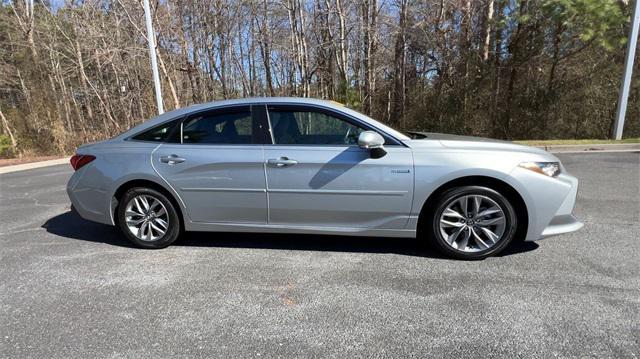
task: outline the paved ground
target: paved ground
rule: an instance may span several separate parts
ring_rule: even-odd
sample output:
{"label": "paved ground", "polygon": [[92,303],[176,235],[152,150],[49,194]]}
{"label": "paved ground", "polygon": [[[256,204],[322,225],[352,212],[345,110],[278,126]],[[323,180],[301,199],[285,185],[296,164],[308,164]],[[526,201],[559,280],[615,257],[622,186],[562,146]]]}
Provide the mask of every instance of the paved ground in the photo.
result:
{"label": "paved ground", "polygon": [[86,222],[70,213],[64,187],[71,171],[68,165],[0,175],[0,357],[74,357],[259,356],[335,357],[358,356],[394,357],[403,356],[549,356],[639,357],[640,349],[640,154],[634,153],[561,155],[566,167],[582,180],[576,212],[587,224],[581,232],[516,247],[502,257],[476,262],[446,260],[412,240],[303,236],[241,235],[196,233],[164,251],[147,251],[130,248],[111,227]]}

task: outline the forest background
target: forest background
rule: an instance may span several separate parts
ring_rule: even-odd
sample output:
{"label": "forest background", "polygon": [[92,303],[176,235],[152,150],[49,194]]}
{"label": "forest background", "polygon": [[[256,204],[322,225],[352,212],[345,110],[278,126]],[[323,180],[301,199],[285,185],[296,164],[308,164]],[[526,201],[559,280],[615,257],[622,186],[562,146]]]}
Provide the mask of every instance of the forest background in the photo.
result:
{"label": "forest background", "polygon": [[[165,110],[221,99],[260,96],[293,96],[332,99],[399,129],[485,136],[507,139],[610,139],[622,75],[631,8],[629,0],[239,0],[152,0],[151,6]],[[0,0],[0,157],[69,154],[80,144],[111,137],[157,114],[141,0],[78,0],[66,1]],[[624,137],[640,137],[640,61],[635,61]]]}

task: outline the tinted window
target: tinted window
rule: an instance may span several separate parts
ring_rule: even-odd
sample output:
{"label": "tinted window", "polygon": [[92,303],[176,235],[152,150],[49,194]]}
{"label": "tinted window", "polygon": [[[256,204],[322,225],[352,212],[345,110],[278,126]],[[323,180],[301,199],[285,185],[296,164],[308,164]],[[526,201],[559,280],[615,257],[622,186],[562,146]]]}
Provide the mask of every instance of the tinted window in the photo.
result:
{"label": "tinted window", "polygon": [[131,139],[137,140],[159,142],[177,142],[178,137],[176,136],[177,132],[173,132],[174,128],[176,128],[180,120],[176,120],[166,123],[162,124],[135,136]]}
{"label": "tinted window", "polygon": [[227,112],[214,111],[202,113],[189,118],[183,123],[182,134],[182,143],[228,144],[248,144],[252,143],[252,119],[250,109],[245,111]]}
{"label": "tinted window", "polygon": [[356,145],[359,134],[366,130],[360,127],[343,120],[321,112],[307,111],[295,111],[287,110],[269,109],[269,118],[271,122],[273,137],[276,144],[305,144],[328,145]]}

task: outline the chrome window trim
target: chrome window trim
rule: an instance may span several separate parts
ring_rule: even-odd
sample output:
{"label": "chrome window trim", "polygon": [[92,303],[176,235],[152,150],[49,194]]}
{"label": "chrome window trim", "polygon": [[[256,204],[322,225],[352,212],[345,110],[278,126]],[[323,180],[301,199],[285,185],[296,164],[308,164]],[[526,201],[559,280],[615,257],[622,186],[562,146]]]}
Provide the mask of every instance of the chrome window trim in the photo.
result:
{"label": "chrome window trim", "polygon": [[127,141],[131,141],[147,143],[170,144],[183,144],[182,131],[182,125],[185,119],[196,114],[214,110],[248,106],[251,113],[251,106],[257,106],[261,105],[265,107],[266,115],[266,119],[269,126],[269,131],[271,138],[271,143],[259,144],[199,144],[202,145],[241,145],[245,146],[250,145],[273,146],[277,145],[282,146],[304,146],[308,147],[319,146],[326,146],[347,147],[355,145],[340,145],[286,144],[275,144],[268,108],[270,105],[279,106],[305,107],[319,109],[331,112],[336,112],[342,116],[347,118],[351,121],[382,134],[386,137],[391,139],[396,143],[385,143],[385,146],[395,146],[408,147],[403,141],[381,129],[363,120],[334,108],[317,104],[297,103],[275,101],[277,102],[266,102],[260,101],[256,102],[251,101],[241,104],[232,104],[212,106],[205,109],[199,109],[167,120],[160,123],[153,127],[154,128],[175,120],[180,120],[180,142],[153,141],[137,140],[132,138],[152,129],[148,128],[136,133],[123,140]]}

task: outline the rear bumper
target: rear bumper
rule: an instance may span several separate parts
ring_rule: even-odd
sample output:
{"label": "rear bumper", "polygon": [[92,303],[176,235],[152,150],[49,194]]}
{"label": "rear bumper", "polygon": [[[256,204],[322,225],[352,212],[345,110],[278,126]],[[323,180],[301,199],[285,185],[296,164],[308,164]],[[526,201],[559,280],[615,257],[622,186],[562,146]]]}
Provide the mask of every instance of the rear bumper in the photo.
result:
{"label": "rear bumper", "polygon": [[74,211],[81,217],[87,220],[105,224],[112,225],[111,217],[107,207],[104,205],[107,192],[94,186],[87,185],[80,181],[84,174],[88,166],[85,166],[74,173],[67,184],[66,190],[72,205],[72,211]]}

